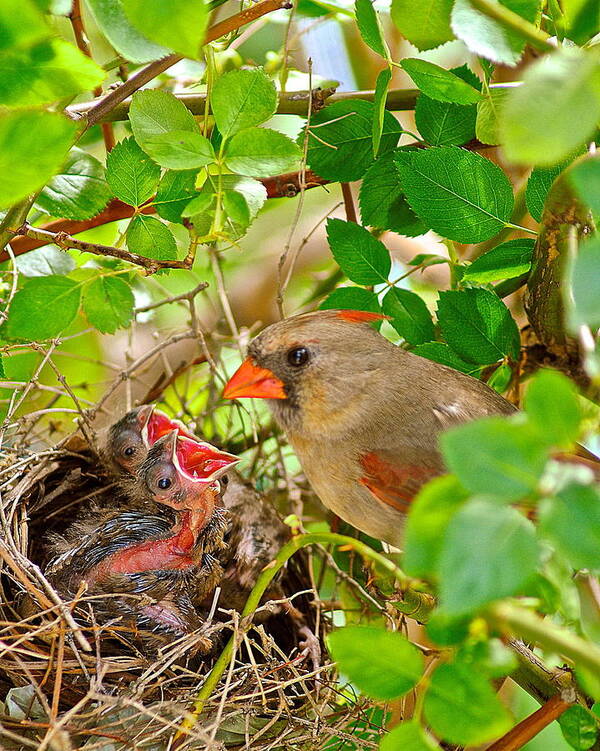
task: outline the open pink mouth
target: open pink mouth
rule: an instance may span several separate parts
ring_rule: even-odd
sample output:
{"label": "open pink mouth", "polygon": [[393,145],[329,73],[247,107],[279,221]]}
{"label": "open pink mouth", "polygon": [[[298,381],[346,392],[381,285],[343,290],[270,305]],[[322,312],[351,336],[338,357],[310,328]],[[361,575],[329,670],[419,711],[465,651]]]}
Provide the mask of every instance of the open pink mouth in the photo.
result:
{"label": "open pink mouth", "polygon": [[172,419],[162,412],[154,408],[143,431],[148,446],[152,446],[156,441],[171,431],[176,429],[179,435],[193,440],[197,440],[195,436],[185,428],[185,426],[177,420]]}
{"label": "open pink mouth", "polygon": [[237,457],[226,452],[220,451],[210,444],[183,437],[179,437],[176,444],[174,462],[179,471],[189,479],[193,481],[211,481],[219,478],[240,460]]}

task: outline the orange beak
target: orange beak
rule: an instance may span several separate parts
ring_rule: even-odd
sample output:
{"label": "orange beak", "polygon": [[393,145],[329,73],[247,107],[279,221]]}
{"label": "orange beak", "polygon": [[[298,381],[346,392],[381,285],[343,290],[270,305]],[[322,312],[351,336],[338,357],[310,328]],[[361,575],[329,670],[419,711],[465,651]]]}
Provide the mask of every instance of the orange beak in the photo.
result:
{"label": "orange beak", "polygon": [[227,399],[252,398],[286,399],[287,395],[285,391],[284,383],[269,370],[255,365],[250,357],[247,357],[225,386],[223,397]]}

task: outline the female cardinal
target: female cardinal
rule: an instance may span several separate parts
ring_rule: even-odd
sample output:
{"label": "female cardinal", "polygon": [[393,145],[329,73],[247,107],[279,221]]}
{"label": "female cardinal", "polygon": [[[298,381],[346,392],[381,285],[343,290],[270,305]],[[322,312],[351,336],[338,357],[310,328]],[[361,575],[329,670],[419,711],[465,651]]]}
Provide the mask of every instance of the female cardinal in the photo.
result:
{"label": "female cardinal", "polygon": [[250,345],[247,358],[226,385],[223,396],[230,399],[246,397],[265,398],[299,458],[305,474],[322,502],[347,522],[370,535],[395,545],[401,544],[404,519],[413,498],[424,483],[445,471],[437,440],[439,432],[455,424],[491,415],[513,414],[515,408],[484,383],[445,366],[407,352],[386,340],[368,324],[384,316],[359,311],[329,310],[295,316],[267,327]]}

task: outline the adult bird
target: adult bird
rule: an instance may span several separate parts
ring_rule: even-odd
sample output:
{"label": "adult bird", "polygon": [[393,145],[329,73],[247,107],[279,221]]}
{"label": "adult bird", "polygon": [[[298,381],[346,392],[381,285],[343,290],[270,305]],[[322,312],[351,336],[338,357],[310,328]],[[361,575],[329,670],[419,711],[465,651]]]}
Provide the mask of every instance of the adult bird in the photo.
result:
{"label": "adult bird", "polygon": [[438,433],[454,425],[492,415],[511,415],[516,408],[481,381],[392,345],[370,325],[384,316],[360,311],[328,310],[294,316],[267,327],[249,346],[247,358],[228,382],[222,395],[229,399],[248,397],[267,399],[274,416],[285,431],[311,485],[323,503],[350,524],[376,538],[398,546],[402,541],[404,521],[412,500],[424,483],[446,471],[438,445]]}

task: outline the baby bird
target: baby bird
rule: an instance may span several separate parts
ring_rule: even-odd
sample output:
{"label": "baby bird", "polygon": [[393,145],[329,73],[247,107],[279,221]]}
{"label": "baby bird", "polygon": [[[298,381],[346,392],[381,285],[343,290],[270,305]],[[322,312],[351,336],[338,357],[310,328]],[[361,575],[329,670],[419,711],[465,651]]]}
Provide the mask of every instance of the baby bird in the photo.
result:
{"label": "baby bird", "polygon": [[218,478],[237,459],[229,458],[226,463],[215,449],[213,458],[204,444],[200,445],[189,439],[178,439],[178,429],[174,429],[156,441],[139,467],[136,481],[130,482],[141,503],[164,507],[162,513],[138,510],[98,512],[73,525],[63,540],[54,546],[58,555],[51,561],[46,572],[61,593],[74,598],[83,583],[92,599],[96,616],[100,622],[117,617],[136,632],[152,632],[140,638],[148,648],[155,648],[163,637],[188,633],[198,628],[201,623],[191,599],[205,596],[214,589],[223,572],[214,553],[222,548],[227,519],[221,503],[221,488]]}

